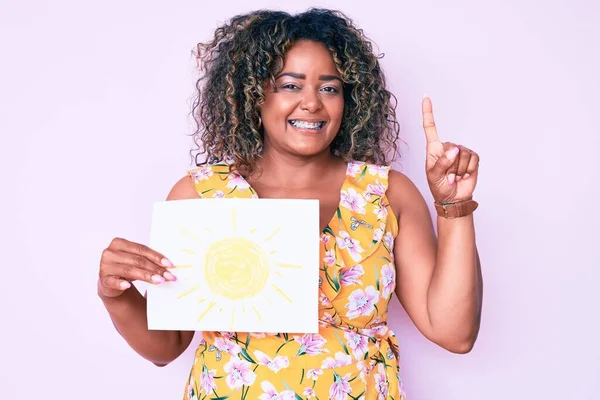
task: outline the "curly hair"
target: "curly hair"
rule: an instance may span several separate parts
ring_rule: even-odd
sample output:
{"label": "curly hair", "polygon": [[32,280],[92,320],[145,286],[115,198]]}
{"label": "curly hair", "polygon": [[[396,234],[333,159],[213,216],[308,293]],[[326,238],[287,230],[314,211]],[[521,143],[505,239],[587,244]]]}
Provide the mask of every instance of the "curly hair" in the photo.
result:
{"label": "curly hair", "polygon": [[[331,152],[347,161],[351,160],[382,164],[390,163],[398,152],[399,125],[395,115],[396,99],[387,89],[384,75],[372,45],[361,30],[354,26],[352,21],[339,11],[312,8],[305,12],[294,15],[280,11],[261,10],[233,17],[229,22],[217,28],[211,41],[198,44],[193,52],[202,74],[196,83],[197,94],[193,104],[192,112],[197,128],[192,136],[196,145],[195,164],[199,166],[208,163],[229,162],[233,168],[249,173],[255,171],[262,152],[263,130],[260,115],[260,108],[264,102],[267,83],[275,90],[275,77],[282,70],[286,53],[297,40],[309,40],[321,42],[328,48],[343,81],[344,107],[340,130],[330,146]],[[389,149],[393,150],[390,158]]]}

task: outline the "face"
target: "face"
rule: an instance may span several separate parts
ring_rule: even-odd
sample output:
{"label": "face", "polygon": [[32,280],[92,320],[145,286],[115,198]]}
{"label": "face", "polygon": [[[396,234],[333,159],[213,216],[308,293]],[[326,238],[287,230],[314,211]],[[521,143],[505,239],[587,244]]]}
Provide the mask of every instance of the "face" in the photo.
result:
{"label": "face", "polygon": [[303,40],[294,44],[286,54],[283,69],[276,78],[276,90],[267,85],[264,103],[261,110],[261,115],[265,136],[265,151],[274,150],[299,156],[313,156],[328,151],[330,144],[337,134],[341,124],[344,106],[342,81],[329,50],[321,43]]}

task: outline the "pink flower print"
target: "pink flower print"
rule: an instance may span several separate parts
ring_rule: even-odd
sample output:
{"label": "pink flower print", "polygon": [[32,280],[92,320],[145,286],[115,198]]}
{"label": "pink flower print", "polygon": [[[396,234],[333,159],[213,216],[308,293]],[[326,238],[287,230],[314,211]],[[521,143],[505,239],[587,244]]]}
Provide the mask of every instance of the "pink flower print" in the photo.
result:
{"label": "pink flower print", "polygon": [[364,291],[361,289],[357,289],[351,293],[348,298],[349,302],[344,306],[349,310],[346,315],[349,319],[353,319],[359,316],[366,316],[373,313],[375,305],[379,300],[381,294],[372,286],[368,286]]}
{"label": "pink flower print", "polygon": [[359,172],[360,174],[361,170],[362,164],[358,163],[350,162],[347,167],[347,169],[346,174],[352,177],[355,177]]}
{"label": "pink flower print", "polygon": [[303,394],[309,399],[314,397],[315,399],[316,397],[316,395],[313,388],[309,387],[308,387],[304,390]]}
{"label": "pink flower print", "polygon": [[221,337],[228,340],[232,338],[234,335],[234,333],[233,332],[221,331],[219,333]]}
{"label": "pink flower print", "polygon": [[195,383],[193,377],[190,377],[189,383],[187,389],[187,400],[198,400],[197,393],[195,393],[195,387],[194,389]]}
{"label": "pink flower print", "polygon": [[331,303],[328,297],[322,292],[320,294],[319,300],[323,306],[327,306],[326,307],[331,305]]}
{"label": "pink flower print", "polygon": [[218,191],[215,191],[215,193],[213,193],[212,197],[215,198],[224,198],[225,196],[223,191],[220,190],[216,190]]}
{"label": "pink flower print", "polygon": [[346,286],[354,284],[358,284],[359,285],[363,283],[360,279],[364,274],[363,268],[361,264],[357,264],[347,269],[344,269],[339,271],[340,282],[342,286]]}
{"label": "pink flower print", "polygon": [[300,345],[297,355],[301,355],[306,354],[312,356],[328,352],[328,350],[323,348],[327,342],[320,334],[305,334],[301,337],[295,336],[294,340],[298,342]]}
{"label": "pink flower print", "polygon": [[377,390],[378,394],[378,400],[384,400],[388,397],[389,385],[385,371],[384,365],[380,363],[378,366],[378,373],[374,375],[375,381],[375,386]]}
{"label": "pink flower print", "polygon": [[368,164],[367,169],[370,175],[379,175],[379,177],[384,178],[387,176],[388,167],[384,166],[376,165],[369,165]]}
{"label": "pink flower print", "polygon": [[206,166],[197,169],[193,171],[193,178],[196,180],[208,180],[209,177],[213,175],[213,173],[212,168]]}
{"label": "pink flower print", "polygon": [[236,188],[239,190],[245,190],[249,188],[249,184],[248,183],[242,176],[237,173],[232,173],[228,175],[228,180],[227,187],[230,188]]}
{"label": "pink flower print", "polygon": [[277,356],[272,359],[262,352],[258,350],[255,350],[254,353],[259,365],[265,366],[276,373],[280,370],[289,366],[289,360],[287,356]]}
{"label": "pink flower print", "polygon": [[275,388],[273,384],[268,381],[264,381],[261,383],[261,387],[264,393],[259,396],[259,400],[294,400],[295,398],[293,391],[288,390],[278,393]]}
{"label": "pink flower print", "polygon": [[388,298],[392,292],[394,288],[395,284],[395,269],[393,264],[389,263],[383,266],[381,271],[381,275],[380,282],[383,287],[383,291],[382,294],[384,298]]}
{"label": "pink flower print", "polygon": [[327,250],[325,254],[324,261],[328,266],[331,266],[336,263],[335,262],[336,257],[335,256],[335,252],[332,250]]}
{"label": "pink flower print", "polygon": [[329,393],[329,400],[347,400],[348,395],[351,391],[350,384],[349,386],[350,372],[343,377],[342,377],[334,372],[334,382],[330,388]]}
{"label": "pink flower print", "polygon": [[360,245],[359,241],[355,239],[352,239],[350,235],[345,231],[339,231],[339,237],[336,237],[336,241],[338,246],[342,249],[347,249],[347,250],[354,261],[359,261],[361,257],[360,254],[364,251]]}
{"label": "pink flower print", "polygon": [[251,337],[259,339],[266,337],[266,334],[262,332],[261,333],[257,332],[252,332],[250,333],[249,333]]}
{"label": "pink flower print", "polygon": [[323,362],[321,368],[324,369],[328,369],[342,367],[351,364],[353,361],[352,357],[342,352],[338,352],[335,354],[335,358],[331,357],[327,357]]}
{"label": "pink flower print", "polygon": [[230,361],[223,366],[225,372],[228,374],[226,378],[226,383],[230,389],[240,390],[243,385],[248,386],[253,384],[256,378],[256,374],[251,369],[251,364],[247,361],[241,359],[231,355]]}
{"label": "pink flower print", "polygon": [[214,346],[220,351],[222,352],[226,352],[233,356],[237,356],[240,351],[241,351],[241,347],[235,343],[229,340],[222,337],[218,337],[214,342]]}
{"label": "pink flower print", "polygon": [[387,207],[384,205],[376,205],[373,210],[374,214],[376,214],[379,220],[384,219],[387,217],[388,213]]}
{"label": "pink flower print", "polygon": [[329,243],[330,239],[330,236],[328,234],[324,233],[323,233],[320,238],[321,242],[325,244]]}
{"label": "pink flower print", "polygon": [[368,340],[367,336],[354,332],[348,332],[348,331],[343,334],[348,341],[346,346],[351,349],[353,354],[356,359],[362,359],[364,355],[368,349]]}
{"label": "pink flower print", "polygon": [[307,379],[312,379],[316,381],[318,379],[319,375],[322,375],[323,373],[324,372],[320,369],[311,369],[307,371]]}
{"label": "pink flower print", "polygon": [[367,201],[362,194],[358,193],[354,188],[349,188],[347,192],[343,190],[341,192],[341,198],[340,205],[349,209],[354,212],[361,214],[365,214],[366,212],[364,207],[367,203]]}
{"label": "pink flower print", "polygon": [[330,314],[327,312],[325,312],[321,318],[320,321],[321,322],[323,327],[325,327],[331,325],[335,325],[336,321],[334,317]]}
{"label": "pink flower print", "polygon": [[376,229],[375,230],[373,236],[373,242],[377,242],[381,240],[383,236],[383,230],[378,228]]}
{"label": "pink flower print", "polygon": [[203,392],[207,395],[213,392],[216,388],[216,384],[214,378],[216,371],[215,369],[209,371],[204,365],[200,377],[200,384]]}
{"label": "pink flower print", "polygon": [[387,231],[383,239],[384,242],[388,249],[392,249],[393,248],[394,238],[391,232]]}
{"label": "pink flower print", "polygon": [[385,193],[386,189],[384,185],[382,184],[381,184],[377,179],[376,184],[368,184],[367,189],[367,193],[371,195],[378,196],[383,196]]}

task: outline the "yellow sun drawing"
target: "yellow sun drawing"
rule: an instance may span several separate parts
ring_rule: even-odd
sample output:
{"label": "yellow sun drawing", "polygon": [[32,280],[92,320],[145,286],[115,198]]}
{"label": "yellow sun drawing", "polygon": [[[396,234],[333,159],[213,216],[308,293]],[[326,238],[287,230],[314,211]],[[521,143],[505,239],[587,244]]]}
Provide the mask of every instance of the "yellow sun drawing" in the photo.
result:
{"label": "yellow sun drawing", "polygon": [[272,240],[281,232],[281,227],[277,227],[268,233],[254,227],[239,230],[235,208],[231,216],[231,229],[225,234],[220,235],[210,229],[203,229],[200,234],[179,226],[179,231],[188,239],[186,248],[180,248],[181,252],[192,259],[190,263],[176,265],[174,269],[180,269],[188,288],[178,294],[177,298],[181,299],[195,293],[198,295],[199,313],[198,322],[211,313],[228,315],[231,330],[235,325],[236,315],[243,315],[246,319],[250,313],[255,320],[261,322],[263,313],[260,308],[265,302],[272,304],[271,298],[274,296],[292,303],[292,298],[277,284],[286,280],[286,271],[301,269],[301,265],[285,262],[277,257],[278,251],[273,247]]}

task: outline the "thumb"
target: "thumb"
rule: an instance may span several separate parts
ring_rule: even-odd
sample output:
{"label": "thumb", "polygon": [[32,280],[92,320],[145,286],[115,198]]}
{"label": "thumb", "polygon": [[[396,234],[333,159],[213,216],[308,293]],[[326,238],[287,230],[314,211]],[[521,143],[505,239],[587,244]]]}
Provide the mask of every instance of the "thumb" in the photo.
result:
{"label": "thumb", "polygon": [[459,147],[454,146],[443,154],[430,169],[430,176],[435,180],[441,179],[445,177],[449,172],[453,172],[457,168],[453,168],[457,162],[457,156],[459,152]]}

